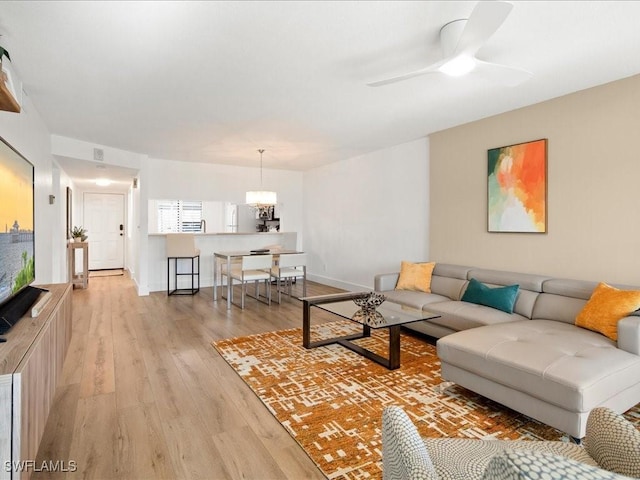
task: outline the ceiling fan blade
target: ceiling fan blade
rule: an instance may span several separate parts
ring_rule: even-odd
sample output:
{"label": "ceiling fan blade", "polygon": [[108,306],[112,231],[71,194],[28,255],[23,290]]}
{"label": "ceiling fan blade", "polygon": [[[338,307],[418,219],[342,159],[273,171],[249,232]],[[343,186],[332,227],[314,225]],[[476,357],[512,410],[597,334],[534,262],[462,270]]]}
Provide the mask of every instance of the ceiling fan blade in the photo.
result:
{"label": "ceiling fan blade", "polygon": [[531,72],[522,68],[488,62],[484,62],[476,59],[476,67],[475,72],[493,82],[499,84],[512,87],[520,84],[530,79],[533,75]]}
{"label": "ceiling fan blade", "polygon": [[454,55],[465,53],[473,56],[495,32],[503,23],[513,8],[513,4],[506,1],[479,1],[476,5],[467,21],[455,49]]}
{"label": "ceiling fan blade", "polygon": [[439,73],[438,68],[445,62],[441,61],[427,67],[411,72],[388,78],[367,83],[368,86],[376,87],[385,85],[401,81],[408,79],[426,74],[433,73]]}

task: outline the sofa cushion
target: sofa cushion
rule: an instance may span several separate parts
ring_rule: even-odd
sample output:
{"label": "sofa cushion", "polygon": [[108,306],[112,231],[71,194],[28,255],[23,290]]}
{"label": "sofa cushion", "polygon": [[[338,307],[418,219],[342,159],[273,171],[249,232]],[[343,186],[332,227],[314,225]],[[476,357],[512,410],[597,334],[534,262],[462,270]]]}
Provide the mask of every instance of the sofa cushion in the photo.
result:
{"label": "sofa cushion", "polygon": [[520,288],[515,304],[513,309],[514,313],[517,313],[527,318],[532,318],[534,307],[540,294],[539,292],[535,292]]}
{"label": "sofa cushion", "polygon": [[388,291],[384,291],[383,293],[388,301],[408,306],[414,308],[421,309],[424,307],[426,310],[430,304],[437,302],[450,301],[448,297],[432,293],[428,293],[405,290],[392,290]]}
{"label": "sofa cushion", "polygon": [[640,357],[616,348],[615,343],[600,334],[560,322],[544,320],[527,320],[486,326],[482,328],[458,332],[439,339],[437,343],[437,352],[441,361],[573,412],[586,412],[604,403],[615,393],[636,387],[640,382]]}
{"label": "sofa cushion", "polygon": [[562,279],[555,278],[544,281],[543,285],[542,292],[557,295],[579,299],[588,300],[598,283],[599,282],[568,279]]}
{"label": "sofa cushion", "polygon": [[502,286],[518,284],[520,289],[513,311],[527,318],[532,318],[534,306],[538,295],[542,290],[544,284],[550,277],[541,275],[520,273],[505,271],[474,268],[469,271],[469,278],[473,277],[479,281],[489,286]]}
{"label": "sofa cushion", "polygon": [[[544,293],[548,293],[587,300],[589,299],[592,293],[599,283],[600,282],[569,279],[562,279],[555,278],[544,281],[542,290]],[[615,288],[627,290],[632,290],[637,289],[637,287],[623,284],[610,284]]]}
{"label": "sofa cushion", "polygon": [[552,320],[562,322],[569,324],[575,324],[575,319],[578,314],[586,303],[586,299],[577,298],[549,293],[539,294],[534,306],[531,318],[537,320]]}
{"label": "sofa cushion", "polygon": [[431,292],[437,294],[445,296],[449,299],[454,300],[460,300],[463,292],[468,282],[466,279],[461,279],[437,275],[432,275],[431,286]]}
{"label": "sofa cushion", "polygon": [[490,287],[473,278],[471,278],[461,299],[463,301],[487,306],[509,313],[513,313],[513,309],[519,290],[519,285],[513,285],[501,287]]}
{"label": "sofa cushion", "polygon": [[605,480],[629,480],[629,477],[621,476],[603,469],[560,456],[542,452],[530,451],[506,450],[491,459],[481,480],[541,480],[545,479],[556,480],[573,480],[577,479],[592,480],[600,479]]}
{"label": "sofa cushion", "polygon": [[620,290],[610,286],[605,283],[599,283],[593,292],[589,300],[576,318],[575,323],[578,326],[602,333],[613,340],[617,340],[618,333],[617,325],[620,320],[640,308],[640,291],[634,290]]}
{"label": "sofa cushion", "polygon": [[433,273],[435,275],[466,280],[468,279],[468,272],[472,270],[473,267],[458,265],[437,262]]}
{"label": "sofa cushion", "polygon": [[403,290],[418,291],[430,293],[431,278],[435,263],[431,262],[427,263],[414,263],[402,261],[400,274],[395,289],[398,290]]}
{"label": "sofa cushion", "polygon": [[459,301],[445,301],[443,302],[432,303],[423,306],[423,310],[438,314],[439,318],[428,320],[429,323],[433,323],[453,330],[458,331],[489,325],[526,320],[526,317],[514,313],[510,314],[493,308],[471,303]]}
{"label": "sofa cushion", "polygon": [[486,284],[505,285],[518,284],[520,288],[537,292],[542,292],[542,287],[544,282],[552,277],[547,276],[497,270],[473,268],[468,272],[468,278],[476,278],[477,280]]}
{"label": "sofa cushion", "polygon": [[620,349],[640,356],[640,312],[634,312],[634,314],[624,318],[618,322],[618,336],[617,345]]}

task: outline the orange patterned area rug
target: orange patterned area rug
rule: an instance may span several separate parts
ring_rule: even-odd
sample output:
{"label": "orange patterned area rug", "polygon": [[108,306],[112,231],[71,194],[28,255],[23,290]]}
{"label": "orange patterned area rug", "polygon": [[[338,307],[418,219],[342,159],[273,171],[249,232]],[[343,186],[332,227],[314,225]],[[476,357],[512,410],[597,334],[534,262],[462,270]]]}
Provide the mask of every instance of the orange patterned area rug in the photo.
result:
{"label": "orange patterned area rug", "polygon": [[[401,337],[401,368],[391,371],[338,345],[331,345],[307,350],[302,347],[302,329],[290,329],[213,342],[211,343],[302,447],[328,478],[382,479],[381,413],[386,405],[399,405],[409,414],[423,437],[453,436],[473,438],[520,439],[567,439],[561,432],[455,385],[445,386],[440,376],[440,366],[434,346],[417,337],[403,333]],[[312,340],[357,332],[357,324],[339,321],[312,326]],[[372,337],[356,341],[361,345],[382,355],[387,355],[388,330],[372,331]],[[640,408],[636,407],[626,416],[640,425]]]}

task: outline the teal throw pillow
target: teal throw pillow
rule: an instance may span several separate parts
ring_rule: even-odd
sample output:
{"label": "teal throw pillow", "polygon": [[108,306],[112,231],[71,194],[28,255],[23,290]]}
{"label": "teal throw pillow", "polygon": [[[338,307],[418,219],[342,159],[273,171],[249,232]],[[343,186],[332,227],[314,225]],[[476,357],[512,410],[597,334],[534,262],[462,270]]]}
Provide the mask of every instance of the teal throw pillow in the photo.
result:
{"label": "teal throw pillow", "polygon": [[463,301],[486,306],[501,310],[507,313],[513,313],[513,309],[519,290],[519,285],[514,285],[492,288],[485,285],[474,278],[471,278],[466,290],[461,299]]}

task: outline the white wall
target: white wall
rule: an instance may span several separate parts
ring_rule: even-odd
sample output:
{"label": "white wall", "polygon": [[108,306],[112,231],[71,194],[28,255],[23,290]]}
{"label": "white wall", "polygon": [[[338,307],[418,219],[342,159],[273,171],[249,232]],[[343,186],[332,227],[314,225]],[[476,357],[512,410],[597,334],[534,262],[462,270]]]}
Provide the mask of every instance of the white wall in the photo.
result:
{"label": "white wall", "polygon": [[[228,201],[232,203],[244,204],[246,190],[254,190],[260,186],[260,168],[186,162],[169,160],[151,159],[145,178],[148,184],[148,199],[170,199],[212,201]],[[275,190],[278,197],[278,210],[281,217],[281,232],[301,232],[303,225],[303,196],[302,192],[303,178],[302,172],[286,170],[263,169],[264,189]]]}
{"label": "white wall", "polygon": [[146,178],[149,167],[149,160],[146,158],[141,161],[140,172],[138,183],[138,188],[132,190],[131,214],[134,231],[128,245],[132,256],[129,266],[133,278],[136,283],[137,289],[139,295],[149,295],[148,254],[148,216],[147,212],[148,194],[148,182]]}
{"label": "white wall", "polygon": [[[52,152],[56,155],[93,162],[93,147],[104,149],[104,163],[138,170],[138,188],[129,190],[127,198],[127,222],[130,226],[127,241],[125,262],[137,287],[139,295],[149,294],[149,262],[155,264],[157,259],[148,257],[148,199],[170,199],[216,201],[227,201],[244,204],[246,191],[257,188],[260,184],[260,172],[258,168],[233,166],[148,158],[146,155],[117,149],[111,147],[54,135],[52,139]],[[302,172],[264,169],[264,188],[275,190],[278,195],[279,211],[282,217],[281,231],[301,232],[302,227]],[[90,190],[75,187],[74,192],[74,219],[82,219],[82,195]],[[302,248],[299,234],[298,248]],[[99,192],[108,192],[102,188]]]}
{"label": "white wall", "polygon": [[[140,233],[140,270],[138,290],[141,295],[160,288],[156,278],[152,278],[161,263],[163,270],[166,263],[166,257],[155,248],[148,235],[148,211],[147,204],[149,199],[171,199],[213,201],[229,201],[233,203],[245,203],[245,191],[254,189],[259,186],[260,173],[258,168],[176,161],[172,160],[150,159],[144,163],[140,173],[140,215],[138,226]],[[264,169],[264,189],[271,189],[277,192],[282,220],[281,232],[299,232],[302,228],[302,172]],[[213,261],[213,251],[203,251],[201,253],[201,266],[207,270],[202,277],[203,286],[209,284],[206,275],[213,270],[208,267]],[[297,248],[302,248],[299,234]]]}
{"label": "white wall", "polygon": [[[61,239],[60,249],[66,249],[67,235],[67,204],[67,187],[73,188],[73,182],[66,173],[55,162],[54,157],[54,178],[57,177],[58,181],[56,197],[56,203],[58,203],[58,218],[54,225],[54,236]],[[60,255],[58,259],[58,268],[61,273],[61,282],[66,282],[70,281],[68,273],[68,264],[67,255]]]}
{"label": "white wall", "polygon": [[[139,188],[134,190],[131,186],[125,191],[120,184],[109,187],[100,187],[75,184],[70,180],[65,172],[61,169],[62,174],[67,180],[67,184],[61,187],[61,195],[66,195],[66,186],[72,186],[72,209],[73,225],[82,225],[84,221],[84,204],[83,199],[85,193],[115,193],[124,195],[125,201],[125,232],[126,236],[124,264],[138,288],[139,293],[147,295],[148,291],[139,287],[147,282],[140,282],[139,256],[146,253],[140,248],[141,242],[139,237],[141,233],[138,227],[138,221],[139,214],[137,210],[140,199]],[[69,158],[94,163],[94,148],[102,148],[104,155],[104,164],[131,169],[131,173],[137,171],[139,176],[143,166],[147,160],[146,155],[57,135],[51,135],[51,153],[56,156]],[[66,225],[66,216],[64,222],[60,225]],[[146,226],[144,232],[146,236]],[[146,200],[144,204],[146,209]]]}
{"label": "white wall", "polygon": [[147,157],[146,155],[85,141],[75,139],[58,135],[51,135],[51,151],[55,155],[94,162],[94,148],[99,148],[103,150],[104,164],[135,169],[139,169],[142,161]]}
{"label": "white wall", "polygon": [[[297,242],[297,233],[293,232],[274,233],[260,232],[262,233],[230,234],[195,234],[195,247],[200,250],[199,264],[200,268],[200,287],[209,287],[214,286],[214,252],[243,251],[260,248],[269,248],[273,245],[279,245],[286,249],[295,249]],[[167,291],[167,283],[168,271],[166,247],[166,234],[150,234],[146,237],[147,246],[145,250],[147,254],[148,274],[147,288],[149,292],[160,291]],[[185,288],[190,287],[191,277],[187,275],[177,278],[178,288]],[[190,261],[186,259],[178,261],[180,271],[190,271]],[[170,282],[172,288],[176,287],[173,276],[174,266],[172,261]],[[217,285],[221,285],[221,279],[219,274],[215,281]],[[218,258],[218,267],[222,261]]]}
{"label": "white wall", "polygon": [[304,173],[304,250],[309,253],[308,275],[310,279],[343,288],[352,289],[372,288],[375,273],[399,271],[401,260],[422,261],[429,259],[428,231],[429,219],[429,140],[425,138],[317,168]]}
{"label": "white wall", "polygon": [[[36,284],[41,284],[66,282],[66,268],[60,268],[65,264],[66,254],[66,238],[65,229],[60,227],[59,219],[64,217],[64,199],[60,193],[60,172],[54,172],[55,166],[51,153],[50,134],[37,111],[31,102],[29,96],[23,93],[22,100],[22,111],[18,113],[0,111],[0,136],[34,165],[35,169],[35,248]],[[49,195],[56,195],[56,200],[53,205],[49,205]]]}

